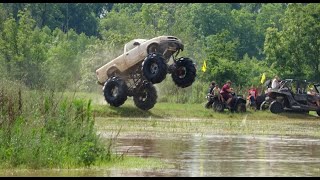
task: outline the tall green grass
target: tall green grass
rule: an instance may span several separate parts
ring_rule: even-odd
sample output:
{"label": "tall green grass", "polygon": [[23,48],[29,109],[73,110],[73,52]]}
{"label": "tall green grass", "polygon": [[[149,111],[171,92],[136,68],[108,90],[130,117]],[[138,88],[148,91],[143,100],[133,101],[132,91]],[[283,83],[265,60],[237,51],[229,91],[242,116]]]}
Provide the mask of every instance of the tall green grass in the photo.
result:
{"label": "tall green grass", "polygon": [[112,158],[111,149],[104,149],[105,144],[101,143],[100,139],[94,127],[94,116],[92,112],[91,100],[78,99],[74,98],[66,98],[62,95],[58,95],[52,90],[43,90],[45,91],[35,90],[31,91],[19,84],[10,82],[4,80],[0,80],[1,85],[0,88],[0,163],[2,168],[22,167],[31,168],[68,168],[94,165],[97,162],[108,161]]}

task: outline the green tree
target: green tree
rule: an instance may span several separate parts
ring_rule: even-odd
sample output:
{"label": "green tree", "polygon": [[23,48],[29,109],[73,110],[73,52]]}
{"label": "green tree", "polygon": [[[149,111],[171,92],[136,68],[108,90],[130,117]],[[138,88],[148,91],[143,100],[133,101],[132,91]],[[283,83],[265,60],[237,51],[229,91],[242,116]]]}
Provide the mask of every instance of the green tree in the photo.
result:
{"label": "green tree", "polygon": [[256,19],[256,15],[255,14],[243,9],[239,9],[241,10],[232,10],[231,12],[232,18],[232,22],[233,26],[230,26],[230,32],[232,32],[231,36],[233,39],[237,39],[239,42],[237,48],[236,46],[237,56],[238,57],[242,59],[245,54],[247,54],[251,57],[255,57],[259,56],[259,48],[262,48],[262,43],[259,42],[257,31],[255,30],[256,22],[255,24]]}
{"label": "green tree", "polygon": [[18,17],[20,21],[16,22],[13,18],[8,18],[4,23],[4,27],[0,37],[0,44],[2,48],[0,50],[6,65],[6,71],[12,79],[17,80],[21,80],[27,85],[31,87],[41,84],[44,80],[44,77],[41,71],[41,64],[46,60],[45,51],[45,44],[42,38],[42,34],[39,28],[35,28],[35,21],[31,17],[30,11],[24,10],[26,11],[19,11]]}
{"label": "green tree", "polygon": [[26,7],[27,3],[2,3],[4,8],[6,9],[8,14],[12,14],[10,15],[16,20],[18,20],[18,16],[19,12],[20,11],[24,9]]}
{"label": "green tree", "polygon": [[112,9],[109,10],[113,10],[117,12],[126,11],[126,13],[133,15],[136,14],[136,13],[141,11],[141,7],[143,6],[143,3],[117,3],[113,5]]}
{"label": "green tree", "polygon": [[31,3],[3,3],[8,12],[12,14],[15,20],[19,20],[18,14],[19,10],[23,10],[25,8],[30,10],[32,17],[36,22],[37,26],[40,28],[47,26],[51,29],[59,28],[65,32],[69,29],[74,29],[78,33],[84,33],[89,36],[98,36],[98,21],[101,15],[106,11],[110,10],[110,7],[112,7],[112,4],[102,3]]}
{"label": "green tree", "polygon": [[231,16],[231,5],[226,3],[204,3],[199,4],[195,3],[190,5],[191,7],[190,12],[191,10],[193,14],[192,17],[192,21],[195,26],[198,30],[199,32],[199,36],[206,36],[218,33],[225,29],[228,29],[232,24],[230,16]]}
{"label": "green tree", "polygon": [[279,29],[283,28],[280,22],[280,18],[282,18],[286,9],[286,8],[285,4],[279,3],[269,3],[267,4],[262,4],[261,8],[258,14],[256,19],[257,25],[256,27],[257,31],[264,35],[265,35],[266,31],[267,28],[272,27]]}
{"label": "green tree", "polygon": [[255,38],[256,38],[256,45],[258,52],[257,56],[260,60],[265,58],[264,52],[263,54],[264,43],[266,35],[266,32],[269,27],[280,29],[282,28],[282,26],[280,22],[280,19],[284,14],[286,6],[284,4],[278,3],[270,3],[265,4],[262,4],[262,5],[259,11],[256,16],[255,30],[257,35]]}
{"label": "green tree", "polygon": [[146,3],[142,5],[141,10],[141,15],[142,21],[144,25],[145,26],[141,28],[145,28],[150,30],[151,36],[157,36],[167,34],[171,35],[174,31],[172,27],[175,23],[176,19],[174,17],[175,10],[178,8],[177,4],[172,3],[168,3],[164,4],[160,3],[152,4]]}
{"label": "green tree", "polygon": [[230,36],[230,32],[227,30],[223,31],[214,35],[207,36],[206,39],[207,44],[206,45],[206,50],[207,54],[212,54],[217,57],[235,61],[237,60],[237,56],[236,47],[237,49],[239,43],[239,39],[232,39]]}
{"label": "green tree", "polygon": [[117,47],[123,47],[124,44],[129,41],[137,37],[136,35],[136,31],[146,31],[142,29],[133,21],[133,20],[132,16],[129,16],[125,11],[117,12],[113,10],[112,11],[108,13],[109,14],[100,20],[99,28],[99,32],[103,40],[107,41]]}
{"label": "green tree", "polygon": [[319,27],[320,5],[318,4],[310,4],[306,5],[300,4],[289,4],[284,17],[280,20],[282,27],[281,31],[275,28],[268,28],[266,36],[265,47],[266,59],[270,65],[271,64],[284,76],[300,78],[305,78],[318,81],[320,80],[319,76],[317,75],[320,71],[319,66],[319,49],[320,25]]}
{"label": "green tree", "polygon": [[3,29],[4,30],[0,31],[1,38],[0,39],[0,49],[2,58],[1,59],[3,60],[6,67],[6,71],[9,75],[11,73],[14,60],[15,60],[17,52],[17,38],[16,40],[17,34],[17,29],[18,25],[17,24],[13,18],[8,18],[3,24]]}
{"label": "green tree", "polygon": [[241,9],[242,9],[251,13],[258,13],[260,11],[261,7],[263,4],[264,3],[240,3]]}

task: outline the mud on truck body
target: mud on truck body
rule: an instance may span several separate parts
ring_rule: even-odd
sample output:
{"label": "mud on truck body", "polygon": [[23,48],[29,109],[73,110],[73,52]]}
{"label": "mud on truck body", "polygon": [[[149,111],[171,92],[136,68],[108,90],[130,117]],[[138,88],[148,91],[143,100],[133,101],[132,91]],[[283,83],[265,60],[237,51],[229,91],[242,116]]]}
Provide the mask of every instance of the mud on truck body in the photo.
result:
{"label": "mud on truck body", "polygon": [[[105,99],[111,106],[118,107],[122,105],[127,99],[127,97],[133,97],[134,104],[139,108],[143,110],[149,110],[155,106],[157,99],[157,92],[154,85],[161,82],[165,79],[167,74],[171,74],[172,79],[177,86],[183,88],[190,86],[195,81],[196,73],[196,69],[195,65],[191,59],[183,57],[177,58],[180,51],[183,51],[184,46],[179,38],[172,36],[160,36],[148,40],[146,39],[135,39],[125,44],[124,49],[124,53],[96,70],[96,74],[98,79],[98,84],[102,85],[103,92]],[[170,59],[172,59],[174,63],[169,64]]]}

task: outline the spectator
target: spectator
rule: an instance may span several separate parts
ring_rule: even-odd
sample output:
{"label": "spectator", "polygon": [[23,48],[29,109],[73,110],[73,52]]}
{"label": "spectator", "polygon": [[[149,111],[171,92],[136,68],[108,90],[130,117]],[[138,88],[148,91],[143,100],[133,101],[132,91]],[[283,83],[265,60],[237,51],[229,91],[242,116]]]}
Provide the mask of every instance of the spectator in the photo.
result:
{"label": "spectator", "polygon": [[213,81],[209,84],[211,85],[209,86],[207,95],[211,95],[212,94],[213,96],[213,91],[216,85],[216,83],[217,82]]}
{"label": "spectator", "polygon": [[264,83],[264,85],[266,88],[264,92],[266,94],[268,94],[270,92],[271,88],[272,81],[273,80],[269,79],[265,81],[267,82]]}
{"label": "spectator", "polygon": [[251,106],[255,105],[255,103],[257,95],[257,89],[252,86],[248,91],[248,95],[247,100],[248,104],[246,105],[253,105]]}
{"label": "spectator", "polygon": [[219,84],[215,84],[215,86],[212,92],[213,95],[218,95],[220,92],[221,91],[218,85]]}
{"label": "spectator", "polygon": [[220,93],[225,101],[226,101],[227,105],[227,106],[230,110],[231,107],[230,102],[231,104],[232,97],[231,92],[232,94],[233,90],[231,87],[232,82],[229,80],[225,83],[227,84],[224,84],[220,92]]}
{"label": "spectator", "polygon": [[280,81],[278,76],[276,75],[272,81],[271,88],[274,89],[279,89],[280,85]]}

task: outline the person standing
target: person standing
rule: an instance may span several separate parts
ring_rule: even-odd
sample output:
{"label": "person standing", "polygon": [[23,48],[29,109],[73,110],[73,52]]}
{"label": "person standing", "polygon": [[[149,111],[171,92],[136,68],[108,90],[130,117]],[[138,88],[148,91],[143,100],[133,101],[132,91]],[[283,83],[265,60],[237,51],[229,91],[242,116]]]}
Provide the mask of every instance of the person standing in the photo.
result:
{"label": "person standing", "polygon": [[257,96],[257,89],[252,86],[248,91],[248,95],[247,100],[251,103],[249,104],[254,104]]}
{"label": "person standing", "polygon": [[215,81],[212,81],[210,84],[209,88],[208,89],[207,95],[206,97],[208,101],[205,106],[207,108],[209,108],[212,104],[214,101],[214,96],[219,94],[216,93],[217,89],[218,86]]}

